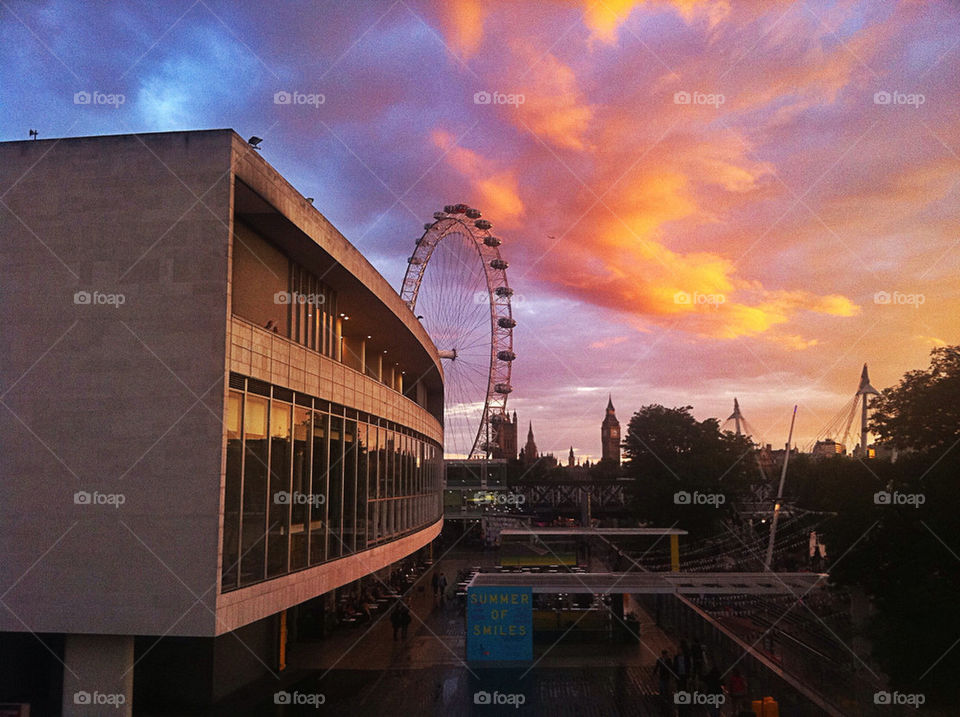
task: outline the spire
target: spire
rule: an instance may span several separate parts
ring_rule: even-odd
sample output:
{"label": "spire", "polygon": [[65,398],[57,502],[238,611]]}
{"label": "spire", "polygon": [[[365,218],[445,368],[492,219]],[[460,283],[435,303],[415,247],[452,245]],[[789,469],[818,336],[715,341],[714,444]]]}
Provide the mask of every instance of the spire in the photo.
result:
{"label": "spire", "polygon": [[734,408],[733,413],[729,416],[727,420],[742,419],[742,414],[740,411],[739,403],[737,397],[734,400]]}
{"label": "spire", "polygon": [[861,378],[857,393],[859,395],[879,395],[879,393],[870,383],[867,365],[865,362],[862,371]]}
{"label": "spire", "polygon": [[739,436],[741,435],[741,422],[743,419],[739,405],[738,400],[735,396],[734,401],[734,410],[732,415],[728,417],[727,421],[734,420],[735,422],[736,435]]}
{"label": "spire", "polygon": [[515,424],[517,424],[517,415],[516,411],[513,411],[513,421],[511,421]]}
{"label": "spire", "polygon": [[534,440],[534,436],[532,428],[532,420],[529,425],[528,435],[527,440],[529,442],[533,442]]}
{"label": "spire", "polygon": [[608,400],[607,411],[616,411],[612,402],[612,394],[608,394]]}

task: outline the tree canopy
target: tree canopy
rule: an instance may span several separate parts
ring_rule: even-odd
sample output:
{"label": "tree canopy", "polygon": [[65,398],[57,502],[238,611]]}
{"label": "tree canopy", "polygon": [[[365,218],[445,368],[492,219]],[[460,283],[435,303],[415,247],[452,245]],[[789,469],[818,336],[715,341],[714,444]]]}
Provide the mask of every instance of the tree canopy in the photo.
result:
{"label": "tree canopy", "polygon": [[692,536],[704,536],[722,531],[721,522],[732,515],[734,499],[746,492],[749,485],[757,475],[752,446],[746,438],[720,431],[719,421],[713,417],[697,422],[690,406],[669,408],[656,404],[643,407],[630,418],[623,444],[625,458],[624,473],[634,479],[633,508],[637,518],[660,527],[677,527],[688,530]]}
{"label": "tree canopy", "polygon": [[929,369],[911,371],[905,374],[897,386],[885,389],[873,404],[873,413],[870,427],[880,438],[882,442],[902,448],[924,451],[948,448],[960,440],[960,345],[935,348],[931,353],[931,360]]}

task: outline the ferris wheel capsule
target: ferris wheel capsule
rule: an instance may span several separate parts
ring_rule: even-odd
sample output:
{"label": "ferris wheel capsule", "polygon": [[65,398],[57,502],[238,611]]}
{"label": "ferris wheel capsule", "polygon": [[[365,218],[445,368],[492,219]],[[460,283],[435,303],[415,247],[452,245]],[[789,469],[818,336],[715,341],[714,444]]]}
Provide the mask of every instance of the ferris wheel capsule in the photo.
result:
{"label": "ferris wheel capsule", "polygon": [[479,209],[474,208],[470,208],[466,210],[465,214],[468,218],[473,219],[480,219],[481,213]]}
{"label": "ferris wheel capsule", "polygon": [[492,226],[491,222],[487,220],[483,219],[479,219],[473,223],[478,229],[485,230],[489,230]]}
{"label": "ferris wheel capsule", "polygon": [[469,206],[465,204],[456,204],[453,208],[453,213],[465,213],[469,208]]}
{"label": "ferris wheel capsule", "polygon": [[430,230],[434,225],[432,222],[430,223],[425,223],[424,226],[424,230]]}
{"label": "ferris wheel capsule", "polygon": [[485,245],[491,247],[497,247],[501,245],[503,241],[499,238],[494,236],[488,236],[483,239]]}
{"label": "ferris wheel capsule", "polygon": [[501,287],[496,287],[495,291],[496,295],[500,297],[509,297],[513,296],[514,292],[512,288],[508,287]]}
{"label": "ferris wheel capsule", "polygon": [[433,214],[434,219],[439,220],[445,218],[445,213],[443,212],[438,211]]}
{"label": "ferris wheel capsule", "polygon": [[502,394],[509,394],[512,390],[512,386],[507,383],[496,383],[495,386],[495,392]]}
{"label": "ferris wheel capsule", "polygon": [[505,350],[497,352],[497,358],[502,361],[510,362],[516,359],[516,355],[513,351],[509,350]]}
{"label": "ferris wheel capsule", "polygon": [[455,213],[455,205],[446,205],[445,204],[443,212],[447,214],[451,214]]}
{"label": "ferris wheel capsule", "polygon": [[499,270],[506,270],[509,265],[506,261],[502,259],[496,258],[497,259],[492,259],[489,263],[492,268]]}
{"label": "ferris wheel capsule", "polygon": [[500,317],[497,322],[498,326],[505,329],[511,329],[515,327],[517,322],[513,319],[509,317]]}
{"label": "ferris wheel capsule", "polygon": [[416,265],[420,265],[422,263],[422,259],[416,256],[412,256],[408,258],[408,264]]}

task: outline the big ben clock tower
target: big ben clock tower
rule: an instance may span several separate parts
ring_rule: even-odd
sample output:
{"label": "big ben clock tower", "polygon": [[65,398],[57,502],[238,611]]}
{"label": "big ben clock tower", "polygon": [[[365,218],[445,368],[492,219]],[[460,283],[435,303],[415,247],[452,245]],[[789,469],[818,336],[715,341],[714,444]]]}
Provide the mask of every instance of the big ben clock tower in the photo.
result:
{"label": "big ben clock tower", "polygon": [[615,409],[613,405],[611,396],[609,399],[605,417],[602,423],[601,430],[602,454],[602,461],[611,461],[620,466],[620,425],[615,413]]}

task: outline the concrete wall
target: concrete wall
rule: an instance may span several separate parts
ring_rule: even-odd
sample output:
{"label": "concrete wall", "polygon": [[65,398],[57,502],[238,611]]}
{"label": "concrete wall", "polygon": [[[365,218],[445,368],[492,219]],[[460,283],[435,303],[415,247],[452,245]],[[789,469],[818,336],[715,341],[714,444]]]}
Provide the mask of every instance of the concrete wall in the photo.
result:
{"label": "concrete wall", "polygon": [[[0,610],[0,630],[113,634],[211,634],[217,582],[218,526],[229,232],[231,132],[205,132],[0,143],[0,273],[0,392],[5,407],[0,406],[0,586],[11,587]],[[110,504],[75,504],[78,490]]]}

